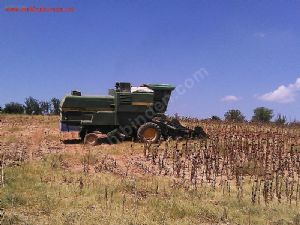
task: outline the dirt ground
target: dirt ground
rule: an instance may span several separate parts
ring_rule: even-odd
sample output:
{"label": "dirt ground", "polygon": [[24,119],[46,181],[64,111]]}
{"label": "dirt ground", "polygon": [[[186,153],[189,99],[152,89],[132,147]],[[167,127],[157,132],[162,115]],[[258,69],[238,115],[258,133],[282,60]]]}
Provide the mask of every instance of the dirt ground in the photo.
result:
{"label": "dirt ground", "polygon": [[151,160],[144,157],[143,151],[144,147],[141,143],[126,141],[117,145],[102,144],[97,146],[86,146],[79,140],[77,132],[59,132],[58,116],[13,116],[7,115],[1,117],[0,126],[0,146],[1,150],[4,154],[6,166],[16,165],[28,160],[38,160],[42,159],[48,155],[54,153],[63,153],[74,156],[70,161],[63,162],[68,169],[76,171],[84,170],[85,164],[81,158],[90,157],[89,168],[90,173],[101,170],[107,170],[114,173],[122,175],[144,175],[145,173],[156,174],[158,173],[157,167],[151,163]]}

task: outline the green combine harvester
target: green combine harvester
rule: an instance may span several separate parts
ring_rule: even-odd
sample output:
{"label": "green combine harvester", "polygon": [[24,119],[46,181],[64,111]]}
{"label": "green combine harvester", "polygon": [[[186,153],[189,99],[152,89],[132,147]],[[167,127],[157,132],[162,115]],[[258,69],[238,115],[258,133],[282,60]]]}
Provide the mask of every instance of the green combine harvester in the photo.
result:
{"label": "green combine harvester", "polygon": [[130,83],[121,82],[117,82],[114,89],[109,89],[108,95],[102,96],[82,96],[80,91],[72,91],[70,95],[67,95],[62,99],[60,107],[60,130],[63,132],[72,132],[77,131],[81,139],[87,144],[95,145],[100,142],[117,143],[125,139],[132,138],[137,139],[143,142],[153,143],[158,142],[162,138],[167,139],[169,136],[174,138],[179,137],[190,138],[188,137],[202,138],[207,136],[201,127],[197,127],[192,130],[181,125],[177,119],[169,119],[165,114],[171,94],[175,87],[167,84],[145,84],[138,87],[132,87]]}

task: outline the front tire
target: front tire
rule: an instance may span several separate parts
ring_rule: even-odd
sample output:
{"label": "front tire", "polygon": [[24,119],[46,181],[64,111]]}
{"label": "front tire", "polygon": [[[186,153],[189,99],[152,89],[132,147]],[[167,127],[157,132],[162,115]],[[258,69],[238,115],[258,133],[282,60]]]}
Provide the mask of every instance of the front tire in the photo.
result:
{"label": "front tire", "polygon": [[161,131],[160,127],[156,124],[151,122],[148,122],[139,127],[139,128],[137,132],[137,136],[139,140],[143,142],[154,143],[158,142],[161,136]]}
{"label": "front tire", "polygon": [[98,141],[98,137],[97,134],[93,133],[89,133],[85,135],[84,140],[84,144],[90,145],[93,146],[97,145]]}

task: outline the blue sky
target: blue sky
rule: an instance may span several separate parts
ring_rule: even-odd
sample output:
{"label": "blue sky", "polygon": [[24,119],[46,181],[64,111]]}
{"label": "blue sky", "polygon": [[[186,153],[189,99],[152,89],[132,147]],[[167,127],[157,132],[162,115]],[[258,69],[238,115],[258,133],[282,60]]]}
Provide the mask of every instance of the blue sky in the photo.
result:
{"label": "blue sky", "polygon": [[[136,85],[143,83],[170,83],[184,88],[184,93],[174,93],[176,97],[168,109],[170,114],[177,112],[181,115],[188,115],[200,117],[208,117],[212,115],[222,116],[229,109],[238,108],[250,119],[254,107],[263,106],[273,108],[275,113],[284,113],[289,119],[300,118],[300,78],[300,40],[300,1],[197,1],[119,0],[96,1],[62,0],[0,0],[0,105],[13,101],[23,102],[26,97],[31,96],[43,100],[53,97],[61,97],[75,88],[86,94],[105,94],[108,88],[112,87],[116,81],[129,81]],[[13,13],[3,10],[7,7],[75,7],[74,13]],[[206,71],[204,76],[195,81],[194,76],[201,71]]]}

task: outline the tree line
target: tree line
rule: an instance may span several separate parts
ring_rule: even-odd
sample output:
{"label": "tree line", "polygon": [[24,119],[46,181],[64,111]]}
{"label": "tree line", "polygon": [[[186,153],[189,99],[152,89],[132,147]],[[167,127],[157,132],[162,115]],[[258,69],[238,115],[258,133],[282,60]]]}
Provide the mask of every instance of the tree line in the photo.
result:
{"label": "tree line", "polygon": [[[60,111],[59,107],[60,103],[59,99],[53,97],[48,101],[40,101],[32,97],[29,97],[25,99],[24,105],[16,102],[12,102],[5,104],[3,110],[0,106],[0,112],[11,114],[19,114],[40,115],[58,115]],[[259,122],[266,123],[273,122],[279,125],[283,125],[287,123],[287,119],[285,115],[279,114],[275,117],[274,117],[273,110],[265,107],[258,107],[253,110],[253,115],[250,122]],[[237,109],[229,109],[224,115],[224,120],[234,122],[246,122],[245,117],[241,111]],[[217,120],[221,121],[222,119],[215,115],[210,118],[212,120]],[[292,121],[293,124],[300,124],[296,121]]]}
{"label": "tree line", "polygon": [[[276,114],[278,115],[274,118],[274,116],[273,110],[265,107],[258,107],[253,110],[253,114],[251,120],[251,122],[253,122],[268,123],[273,122],[279,125],[283,125],[287,123],[287,119],[286,116],[281,114]],[[224,115],[224,119],[225,121],[238,122],[246,122],[245,116],[243,114],[240,110],[236,109],[229,109]],[[221,118],[215,115],[210,118],[213,120],[221,120]],[[297,123],[299,122],[295,121],[291,123]],[[274,119],[274,120],[272,122],[273,117]]]}
{"label": "tree line", "polygon": [[11,102],[4,105],[3,110],[1,106],[0,109],[1,113],[15,114],[19,114],[38,115],[50,115],[50,114],[54,115],[58,115],[60,111],[59,109],[60,101],[60,100],[54,97],[49,100],[50,101],[41,101],[36,99],[32,97],[28,97],[27,99],[26,97],[24,104],[23,104],[16,102]]}

